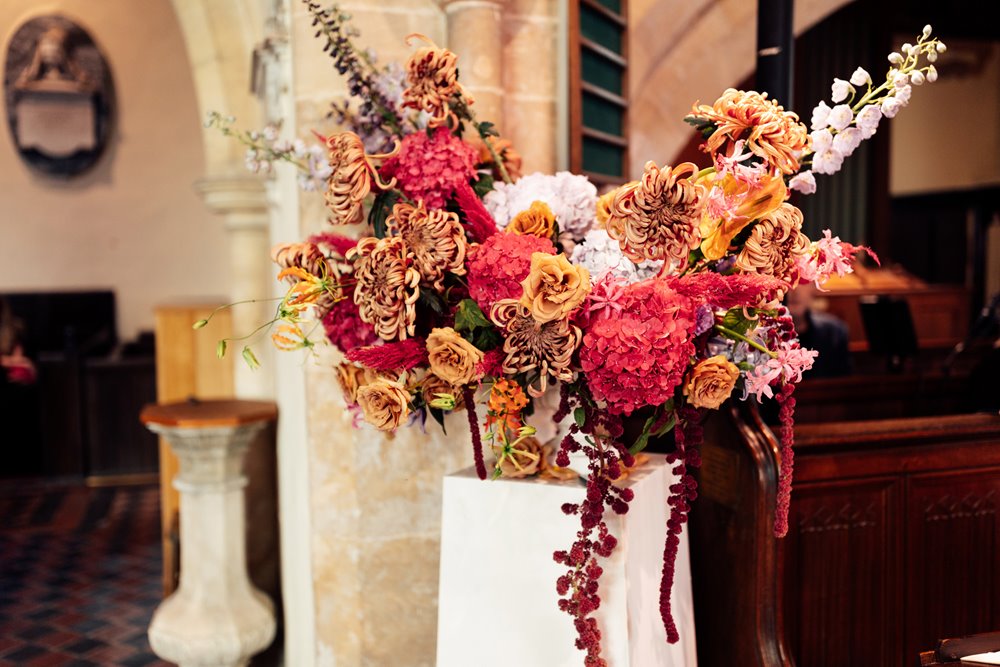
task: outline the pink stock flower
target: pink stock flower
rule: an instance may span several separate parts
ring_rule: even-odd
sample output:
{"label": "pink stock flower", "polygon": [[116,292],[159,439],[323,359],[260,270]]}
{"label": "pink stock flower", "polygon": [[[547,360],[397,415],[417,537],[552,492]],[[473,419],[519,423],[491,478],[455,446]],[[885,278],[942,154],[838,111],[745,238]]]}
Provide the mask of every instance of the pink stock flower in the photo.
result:
{"label": "pink stock flower", "polygon": [[809,253],[800,257],[797,263],[800,282],[814,282],[818,289],[822,289],[822,285],[833,275],[842,276],[852,273],[854,260],[857,253],[863,251],[867,253],[875,262],[879,263],[878,257],[871,249],[864,246],[857,246],[841,241],[839,237],[834,237],[828,228],[823,237],[814,243]]}
{"label": "pink stock flower", "polygon": [[497,233],[487,239],[481,244],[470,251],[467,261],[468,283],[470,296],[488,316],[494,303],[502,299],[520,299],[523,290],[521,283],[527,276],[530,270],[532,254],[536,252],[555,254],[555,248],[550,240],[531,235],[522,235],[503,233]]}
{"label": "pink stock flower", "polygon": [[769,398],[773,397],[772,386],[781,382],[786,384],[800,382],[804,372],[810,369],[818,355],[817,351],[801,347],[795,344],[785,344],[777,350],[777,357],[770,358],[746,375],[746,395],[754,395],[759,402],[765,396]]}
{"label": "pink stock flower", "polygon": [[440,127],[430,136],[425,132],[415,132],[404,137],[398,154],[384,162],[379,172],[385,179],[395,177],[404,194],[415,201],[422,200],[429,210],[443,208],[460,184],[476,178],[475,164],[478,158],[478,151],[467,143],[451,134],[446,128]]}
{"label": "pink stock flower", "polygon": [[671,397],[681,380],[695,347],[690,334],[695,325],[692,301],[669,288],[664,281],[653,279],[626,286],[618,300],[621,310],[610,317],[593,321],[587,329],[580,350],[580,362],[594,398],[605,401],[611,414],[630,414],[639,407],[661,404]]}

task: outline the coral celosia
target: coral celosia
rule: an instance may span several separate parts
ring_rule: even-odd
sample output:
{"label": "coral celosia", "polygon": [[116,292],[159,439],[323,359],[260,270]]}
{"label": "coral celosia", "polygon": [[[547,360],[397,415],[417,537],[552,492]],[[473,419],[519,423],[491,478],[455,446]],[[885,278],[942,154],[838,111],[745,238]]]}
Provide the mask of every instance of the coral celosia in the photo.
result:
{"label": "coral celosia", "polygon": [[384,162],[380,172],[386,178],[395,177],[404,194],[415,201],[422,200],[429,209],[442,208],[460,185],[476,178],[475,166],[477,157],[477,150],[444,128],[440,127],[429,136],[426,132],[417,132],[407,135],[403,140],[399,153]]}
{"label": "coral celosia", "polygon": [[471,187],[468,182],[462,182],[456,189],[454,193],[454,200],[460,209],[464,217],[464,223],[465,229],[471,241],[477,243],[482,242],[498,232],[496,224],[489,212]]}
{"label": "coral celosia", "polygon": [[536,252],[555,254],[555,248],[551,241],[531,235],[504,234],[494,235],[470,251],[467,263],[469,294],[487,315],[496,301],[503,299],[519,299],[522,293],[521,283],[530,272],[532,254]]}
{"label": "coral celosia", "polygon": [[664,281],[654,279],[628,286],[623,290],[620,302],[621,309],[610,318],[594,320],[584,337],[580,352],[580,363],[592,393],[596,399],[605,401],[613,414],[630,414],[639,407],[660,405],[673,396],[695,347],[689,335],[696,322],[691,300],[670,289]]}
{"label": "coral celosia", "polygon": [[377,371],[397,371],[408,370],[427,363],[427,352],[424,338],[413,338],[402,341],[357,348],[347,351],[346,355],[347,359]]}

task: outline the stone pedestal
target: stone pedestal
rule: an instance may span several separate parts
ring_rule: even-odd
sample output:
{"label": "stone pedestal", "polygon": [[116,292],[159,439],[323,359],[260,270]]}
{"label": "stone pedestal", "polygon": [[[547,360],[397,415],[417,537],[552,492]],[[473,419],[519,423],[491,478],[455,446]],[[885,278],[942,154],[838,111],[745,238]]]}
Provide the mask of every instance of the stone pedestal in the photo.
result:
{"label": "stone pedestal", "polygon": [[249,657],[269,646],[275,635],[275,619],[272,601],[249,582],[246,571],[243,458],[250,441],[277,415],[273,403],[244,401],[208,401],[146,407],[140,419],[153,431],[163,436],[177,455],[181,467],[173,483],[180,494],[181,560],[179,587],[156,609],[149,630],[150,646],[159,657],[184,667],[235,667],[247,664]]}

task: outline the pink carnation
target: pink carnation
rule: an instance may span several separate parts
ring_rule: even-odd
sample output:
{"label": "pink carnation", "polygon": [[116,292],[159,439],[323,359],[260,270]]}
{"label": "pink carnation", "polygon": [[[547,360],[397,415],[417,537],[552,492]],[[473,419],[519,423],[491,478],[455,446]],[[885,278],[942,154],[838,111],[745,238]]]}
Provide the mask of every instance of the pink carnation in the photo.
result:
{"label": "pink carnation", "polygon": [[346,298],[335,303],[323,318],[323,324],[328,340],[341,351],[346,353],[358,347],[370,345],[379,340],[372,326],[361,320],[358,307],[351,298]]}
{"label": "pink carnation", "polygon": [[585,334],[580,352],[580,362],[594,398],[605,401],[611,413],[629,415],[639,407],[660,405],[673,396],[695,348],[690,335],[695,323],[694,309],[691,300],[670,289],[664,281],[654,279],[627,286],[623,291],[619,302],[621,307],[610,318],[594,320]]}
{"label": "pink carnation", "polygon": [[452,134],[444,127],[440,127],[430,136],[422,130],[403,137],[400,153],[384,162],[380,172],[386,178],[397,177],[400,188],[406,196],[414,200],[422,200],[429,209],[443,208],[458,186],[476,178],[475,164],[478,157],[476,149]]}
{"label": "pink carnation", "polygon": [[521,282],[529,274],[532,253],[537,252],[555,254],[555,248],[550,240],[530,235],[521,235],[502,233],[496,233],[470,252],[467,264],[469,293],[488,317],[493,304],[500,299],[520,298],[522,291]]}

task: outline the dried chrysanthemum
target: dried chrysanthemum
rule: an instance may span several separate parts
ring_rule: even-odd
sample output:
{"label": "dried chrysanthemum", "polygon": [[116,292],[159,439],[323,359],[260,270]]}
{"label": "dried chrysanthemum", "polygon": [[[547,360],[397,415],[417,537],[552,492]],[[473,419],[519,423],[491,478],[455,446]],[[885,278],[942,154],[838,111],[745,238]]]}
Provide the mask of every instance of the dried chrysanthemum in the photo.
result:
{"label": "dried chrysanthemum", "polygon": [[692,178],[699,172],[696,165],[687,161],[673,168],[666,166],[661,169],[651,161],[646,163],[643,176],[640,181],[627,184],[618,190],[608,208],[607,230],[609,235],[619,241],[623,252],[636,263],[646,260],[663,260],[686,264],[689,252],[698,246],[701,239],[699,228],[705,189]]}
{"label": "dried chrysanthemum", "polygon": [[333,215],[330,221],[335,224],[351,224],[363,221],[363,203],[374,187],[385,190],[394,187],[395,179],[383,182],[370,160],[387,158],[396,153],[377,155],[367,155],[362,141],[359,136],[350,131],[332,135],[326,140],[332,172],[327,180],[326,203]]}
{"label": "dried chrysanthemum", "polygon": [[453,52],[439,47],[431,40],[423,35],[415,33],[407,36],[407,43],[414,38],[424,41],[427,45],[419,48],[411,55],[406,64],[407,80],[408,85],[403,94],[403,106],[429,112],[431,118],[427,121],[430,128],[446,125],[454,115],[449,106],[450,101],[457,96],[461,96],[466,105],[470,105],[474,102],[458,82],[457,56]]}
{"label": "dried chrysanthemum", "polygon": [[414,335],[416,314],[415,305],[419,295],[420,272],[413,266],[413,257],[403,240],[397,237],[378,239],[369,237],[360,240],[357,246],[348,253],[348,259],[356,259],[355,276],[357,283],[354,296],[362,320],[372,325],[379,337],[385,340],[403,340]]}
{"label": "dried chrysanthemum", "polygon": [[502,366],[503,373],[510,375],[526,374],[533,381],[528,387],[529,394],[537,397],[543,395],[550,379],[558,381],[571,382],[577,374],[571,368],[572,357],[582,338],[581,330],[566,319],[562,319],[541,323],[534,318],[530,309],[513,299],[503,299],[494,305],[491,312],[492,321],[505,331],[505,339],[503,349],[505,356]]}
{"label": "dried chrysanthemum", "polygon": [[790,290],[797,282],[797,261],[808,252],[810,243],[808,238],[801,232],[803,217],[801,211],[791,204],[783,203],[780,207],[760,220],[752,229],[749,237],[736,259],[735,267],[740,271],[772,276],[784,282]]}
{"label": "dried chrysanthemum", "polygon": [[769,100],[766,93],[729,89],[712,105],[694,105],[691,116],[695,118],[710,121],[716,125],[716,129],[706,142],[706,149],[714,155],[727,139],[732,141],[745,140],[747,149],[784,173],[791,174],[799,170],[798,155],[809,147],[809,137],[808,130],[795,113],[786,111],[774,100]]}
{"label": "dried chrysanthemum", "polygon": [[457,214],[442,210],[427,210],[421,201],[416,207],[405,203],[399,203],[394,206],[391,216],[385,221],[392,235],[401,237],[414,257],[415,265],[421,276],[422,282],[438,291],[444,290],[443,279],[446,271],[463,276],[466,270],[464,264],[468,246],[465,233]]}

